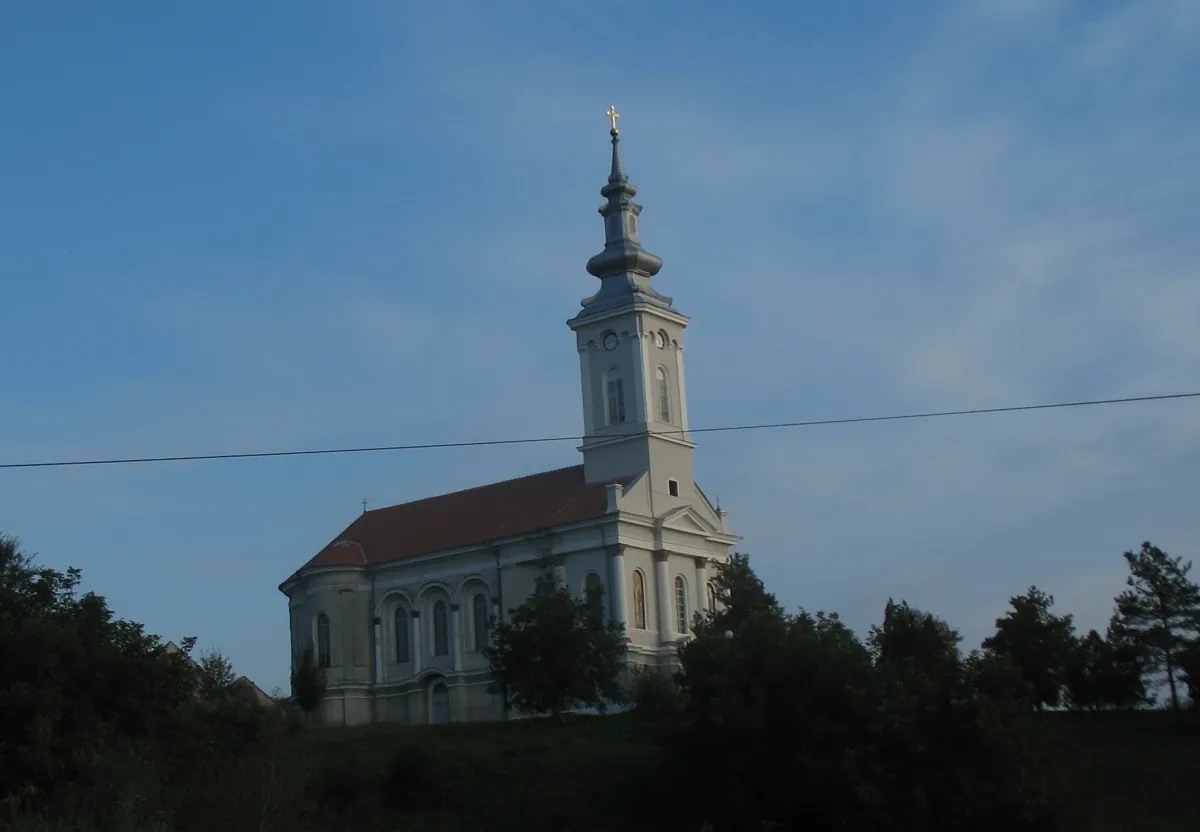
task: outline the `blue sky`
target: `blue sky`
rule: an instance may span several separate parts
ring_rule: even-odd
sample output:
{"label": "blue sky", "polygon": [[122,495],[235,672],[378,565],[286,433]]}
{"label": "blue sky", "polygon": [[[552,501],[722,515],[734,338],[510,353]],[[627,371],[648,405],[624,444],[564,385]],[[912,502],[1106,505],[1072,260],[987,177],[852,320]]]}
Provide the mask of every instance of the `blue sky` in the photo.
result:
{"label": "blue sky", "polygon": [[[688,315],[689,410],[695,428],[1200,390],[1200,97],[1200,4],[1187,0],[907,3],[320,3],[26,3],[6,10],[0,32],[5,127],[0,132],[0,462],[570,435],[581,431],[577,357],[565,322],[595,285],[582,266],[603,244],[598,191],[607,172],[606,106],[621,110],[624,158],[643,205],[643,240],[666,264],[656,282]],[[1103,627],[1124,577],[1120,553],[1150,539],[1173,554],[1200,558],[1200,400],[1032,413],[698,436],[697,477],[723,503],[758,572],[786,605],[836,610],[863,632],[891,596],[937,612],[977,645],[1011,596],[1036,582],[1086,627]],[[573,444],[86,469],[0,470],[0,525],[50,566],[75,565],[116,610],[170,639],[195,634],[266,688],[287,684],[286,602],[276,585],[369,505],[379,506],[577,462]]]}

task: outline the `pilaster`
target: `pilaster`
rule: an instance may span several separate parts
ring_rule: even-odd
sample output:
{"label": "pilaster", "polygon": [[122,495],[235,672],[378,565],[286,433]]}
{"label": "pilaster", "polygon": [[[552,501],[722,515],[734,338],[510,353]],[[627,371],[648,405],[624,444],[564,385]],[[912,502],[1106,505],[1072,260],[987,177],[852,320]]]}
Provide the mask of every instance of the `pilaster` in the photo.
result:
{"label": "pilaster", "polygon": [[375,685],[383,683],[383,640],[382,621],[378,616],[373,619],[373,638],[374,672],[373,677]]}
{"label": "pilaster", "polygon": [[708,558],[697,558],[695,562],[696,566],[696,610],[703,613],[708,611],[708,595],[707,591],[708,577]]}
{"label": "pilaster", "polygon": [[676,351],[678,382],[678,408],[680,428],[683,432],[679,438],[691,441],[688,433],[689,427],[686,386],[685,379],[683,346],[681,342],[676,344]]}
{"label": "pilaster", "polygon": [[625,626],[626,630],[625,641],[629,641],[628,629],[626,595],[626,578],[624,552],[625,548],[624,544],[612,544],[607,547],[608,552],[609,584],[610,590],[609,595],[610,615],[613,620]]}
{"label": "pilaster", "polygon": [[656,549],[653,553],[656,590],[659,634],[661,644],[667,644],[672,643],[673,626],[671,622],[671,610],[669,586],[668,561],[669,553],[663,549]]}

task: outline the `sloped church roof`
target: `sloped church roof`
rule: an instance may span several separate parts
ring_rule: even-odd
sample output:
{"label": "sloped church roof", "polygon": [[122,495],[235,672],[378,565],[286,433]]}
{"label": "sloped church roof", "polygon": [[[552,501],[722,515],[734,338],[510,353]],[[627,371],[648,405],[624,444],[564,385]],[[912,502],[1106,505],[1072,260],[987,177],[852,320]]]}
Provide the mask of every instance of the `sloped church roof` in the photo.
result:
{"label": "sloped church roof", "polygon": [[[586,484],[583,465],[576,465],[365,512],[302,567],[372,565],[436,551],[478,545],[487,541],[534,532],[544,528],[595,518],[606,514],[606,482]],[[628,486],[634,476],[615,481]]]}

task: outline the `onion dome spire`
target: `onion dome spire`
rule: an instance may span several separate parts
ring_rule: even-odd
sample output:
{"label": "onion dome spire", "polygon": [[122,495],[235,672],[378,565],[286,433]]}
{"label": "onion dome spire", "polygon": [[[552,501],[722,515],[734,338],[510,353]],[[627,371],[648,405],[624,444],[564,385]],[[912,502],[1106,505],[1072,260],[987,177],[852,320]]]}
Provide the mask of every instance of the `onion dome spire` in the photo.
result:
{"label": "onion dome spire", "polygon": [[604,219],[605,233],[605,249],[589,260],[586,267],[589,273],[601,279],[601,289],[596,295],[583,301],[584,313],[638,300],[669,307],[671,300],[655,291],[650,280],[662,267],[664,261],[641,247],[638,220],[642,207],[632,201],[637,192],[624,170],[619,147],[618,112],[611,105],[606,114],[611,122],[612,159],[609,177],[600,194],[607,200],[598,210]]}

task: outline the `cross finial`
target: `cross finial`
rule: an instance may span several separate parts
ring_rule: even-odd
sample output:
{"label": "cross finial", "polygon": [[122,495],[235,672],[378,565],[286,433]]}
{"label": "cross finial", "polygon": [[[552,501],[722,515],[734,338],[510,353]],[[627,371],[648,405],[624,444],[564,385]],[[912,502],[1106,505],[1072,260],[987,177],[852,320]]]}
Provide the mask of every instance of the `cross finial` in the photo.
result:
{"label": "cross finial", "polygon": [[363,513],[365,514],[367,510],[367,500],[363,498],[362,503],[363,509]]}
{"label": "cross finial", "polygon": [[618,133],[617,121],[620,116],[615,107],[615,105],[610,105],[606,113],[606,115],[610,118],[611,124],[611,128],[610,132],[615,137]]}

